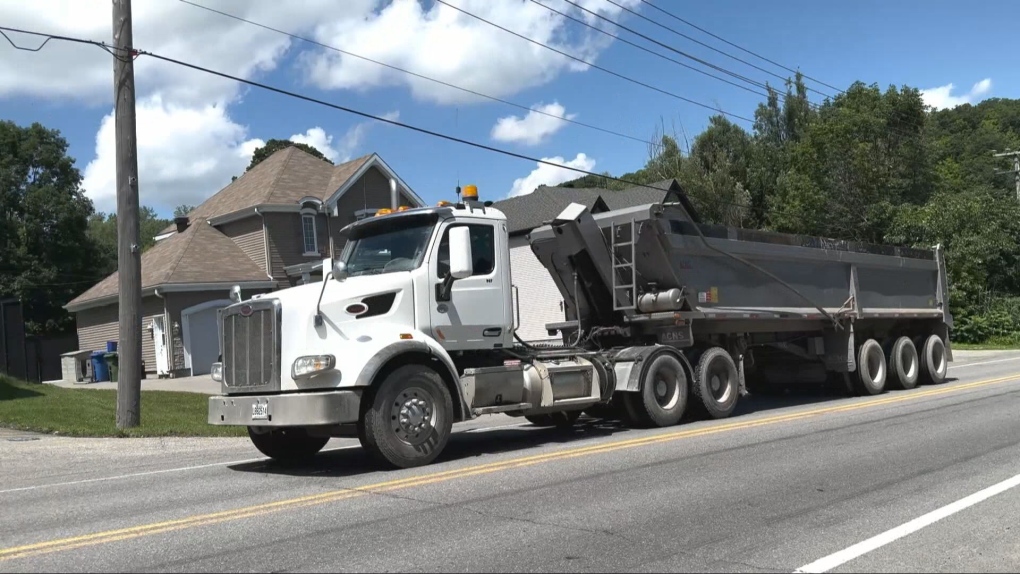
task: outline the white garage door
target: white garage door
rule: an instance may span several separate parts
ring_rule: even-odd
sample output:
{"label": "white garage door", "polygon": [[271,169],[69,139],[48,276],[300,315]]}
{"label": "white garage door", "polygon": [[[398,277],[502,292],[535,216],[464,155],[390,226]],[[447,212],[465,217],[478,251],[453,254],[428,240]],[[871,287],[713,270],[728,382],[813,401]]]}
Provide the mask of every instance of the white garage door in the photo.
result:
{"label": "white garage door", "polygon": [[185,309],[182,313],[182,322],[185,328],[184,346],[185,350],[185,366],[192,368],[192,375],[201,375],[210,373],[212,364],[219,358],[219,328],[217,318],[217,310],[229,305],[230,301],[216,301]]}

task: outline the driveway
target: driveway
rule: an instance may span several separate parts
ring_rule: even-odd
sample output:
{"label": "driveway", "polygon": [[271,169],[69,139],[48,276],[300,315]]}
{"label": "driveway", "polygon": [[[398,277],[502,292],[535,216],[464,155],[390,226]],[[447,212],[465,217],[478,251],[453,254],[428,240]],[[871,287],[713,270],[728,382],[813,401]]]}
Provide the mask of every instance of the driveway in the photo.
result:
{"label": "driveway", "polygon": [[[161,379],[157,378],[149,378],[141,380],[141,390],[171,391],[190,392],[211,395],[220,393],[220,384],[212,380],[210,375],[198,375],[200,376]],[[117,383],[110,382],[90,383],[71,383],[63,381],[50,381],[45,383],[67,388],[86,389],[117,389]]]}

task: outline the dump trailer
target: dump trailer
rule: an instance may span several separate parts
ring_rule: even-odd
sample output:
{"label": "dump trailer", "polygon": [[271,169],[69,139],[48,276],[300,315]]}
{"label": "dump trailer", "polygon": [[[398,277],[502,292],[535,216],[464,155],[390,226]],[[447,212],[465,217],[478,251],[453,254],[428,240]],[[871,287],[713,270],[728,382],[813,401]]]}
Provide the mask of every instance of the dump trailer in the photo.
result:
{"label": "dump trailer", "polygon": [[740,397],[798,380],[833,380],[855,393],[868,395],[945,381],[950,360],[948,287],[942,249],[916,250],[704,225],[682,192],[671,192],[659,203],[594,215],[576,203],[528,236],[532,251],[545,267],[564,300],[564,320],[544,327],[561,341],[554,345],[529,342],[518,337],[520,306],[512,276],[506,218],[469,185],[457,203],[386,211],[344,227],[345,246],[320,284],[304,285],[244,299],[235,288],[231,305],[220,311],[222,361],[213,365],[213,378],[221,382],[222,394],[209,399],[209,424],[246,426],[255,447],[271,458],[295,462],[315,455],[331,437],[356,436],[372,455],[398,469],[429,464],[445,449],[453,424],[493,413],[524,417],[538,426],[568,427],[583,414],[617,417],[636,427],[663,427],[678,424],[688,410],[713,418],[730,417]]}

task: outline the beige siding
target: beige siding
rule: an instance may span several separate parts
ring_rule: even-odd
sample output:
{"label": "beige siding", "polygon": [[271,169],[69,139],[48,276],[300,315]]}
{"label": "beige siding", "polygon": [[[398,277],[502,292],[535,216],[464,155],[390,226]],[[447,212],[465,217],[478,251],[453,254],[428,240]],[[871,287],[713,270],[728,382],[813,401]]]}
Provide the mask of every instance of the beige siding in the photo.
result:
{"label": "beige siding", "polygon": [[[117,303],[106,306],[88,309],[78,312],[76,316],[79,349],[92,351],[105,350],[107,341],[119,339],[119,320]],[[163,301],[157,297],[153,296],[143,298],[142,305],[143,324],[142,337],[142,357],[145,364],[146,373],[155,373],[155,361],[154,344],[151,331],[149,327],[153,317],[162,316],[164,311]]]}
{"label": "beige siding", "polygon": [[526,341],[534,341],[555,339],[558,337],[550,337],[545,329],[545,324],[563,321],[565,316],[560,306],[563,297],[545,268],[531,250],[527,240],[522,236],[510,237],[510,248],[512,280],[518,291],[518,303],[520,307],[520,327],[517,334]]}
{"label": "beige siding", "polygon": [[[389,181],[383,173],[373,166],[357,181],[352,185],[340,199],[337,204],[338,216],[330,220],[335,252],[339,254],[343,247],[343,242],[339,236],[339,232],[343,227],[356,220],[355,213],[363,209],[372,209],[387,208],[391,206]],[[402,205],[414,206],[413,202],[404,189],[400,189]]]}
{"label": "beige siding", "polygon": [[218,227],[219,231],[234,240],[244,253],[262,269],[267,270],[265,238],[263,230],[263,222],[261,216],[252,216],[241,220],[228,223]]}
{"label": "beige siding", "polygon": [[321,214],[316,217],[317,238],[319,254],[314,256],[308,256],[304,255],[302,226],[300,213],[266,213],[265,218],[267,235],[269,242],[270,272],[274,279],[286,279],[284,268],[293,265],[317,261],[329,256],[328,234],[326,216]]}

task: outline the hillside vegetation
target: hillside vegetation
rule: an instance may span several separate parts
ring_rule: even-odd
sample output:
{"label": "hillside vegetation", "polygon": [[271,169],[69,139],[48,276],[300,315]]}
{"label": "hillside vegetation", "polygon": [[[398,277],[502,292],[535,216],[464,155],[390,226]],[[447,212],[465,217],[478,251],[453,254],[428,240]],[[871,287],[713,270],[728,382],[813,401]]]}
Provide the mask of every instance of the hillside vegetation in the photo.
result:
{"label": "hillside vegetation", "polygon": [[[1020,344],[1020,207],[1016,195],[1010,163],[992,152],[1020,148],[1020,100],[993,99],[936,112],[925,107],[918,89],[857,84],[820,105],[810,103],[800,76],[787,84],[785,94],[771,89],[769,98],[758,106],[751,132],[721,116],[712,117],[707,129],[693,138],[660,133],[644,167],[619,178],[644,184],[676,177],[705,220],[729,225],[861,241],[929,248],[939,243],[945,246],[951,285],[951,309],[956,320],[954,340],[973,343]],[[624,189],[628,184],[588,175],[564,186]]]}

